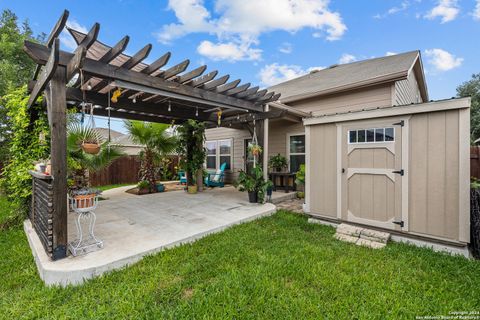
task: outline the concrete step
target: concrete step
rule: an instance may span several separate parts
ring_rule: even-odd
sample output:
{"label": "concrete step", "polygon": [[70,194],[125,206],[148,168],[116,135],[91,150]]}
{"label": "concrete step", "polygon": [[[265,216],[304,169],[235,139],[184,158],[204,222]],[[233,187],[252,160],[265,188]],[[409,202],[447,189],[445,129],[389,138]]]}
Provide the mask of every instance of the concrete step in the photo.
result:
{"label": "concrete step", "polygon": [[387,243],[390,238],[390,233],[384,232],[342,223],[343,224],[338,225],[336,233],[334,237],[339,240],[351,243],[355,243],[357,245],[369,247],[375,249],[379,249],[385,247]]}

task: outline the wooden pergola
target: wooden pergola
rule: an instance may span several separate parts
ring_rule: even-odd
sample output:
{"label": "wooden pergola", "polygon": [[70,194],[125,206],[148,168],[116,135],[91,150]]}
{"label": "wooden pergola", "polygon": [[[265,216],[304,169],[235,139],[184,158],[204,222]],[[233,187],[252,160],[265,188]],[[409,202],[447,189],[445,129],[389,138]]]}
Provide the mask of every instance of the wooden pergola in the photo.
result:
{"label": "wooden pergola", "polygon": [[[67,256],[67,201],[66,118],[67,107],[82,111],[87,104],[95,115],[152,122],[180,124],[189,119],[206,122],[207,127],[225,126],[252,130],[253,119],[260,130],[263,119],[276,118],[282,116],[285,112],[277,110],[268,111],[267,103],[277,101],[280,95],[247,83],[242,85],[240,79],[230,81],[230,75],[217,76],[219,71],[206,72],[207,66],[202,66],[188,71],[189,59],[165,69],[171,57],[170,51],[149,64],[143,62],[149,55],[152,45],[148,44],[131,57],[123,53],[130,39],[126,36],[113,46],[109,46],[97,40],[100,25],[96,22],[87,34],[67,27],[78,45],[72,54],[59,49],[59,35],[65,27],[69,13],[66,9],[51,32],[45,44],[40,44],[28,41],[24,43],[24,51],[38,64],[33,79],[29,84],[30,96],[28,104],[30,108],[43,92],[46,99],[46,106],[51,133],[51,155],[52,177],[48,181],[52,185],[43,192],[52,203],[45,206],[35,205],[35,193],[33,201],[34,214],[40,216],[37,233],[41,232],[45,236],[40,236],[47,251],[54,260]],[[113,90],[122,90],[117,102],[113,103],[111,97]],[[258,142],[263,145],[261,129]],[[34,175],[34,180],[40,178]],[[45,186],[41,182],[38,186]]]}

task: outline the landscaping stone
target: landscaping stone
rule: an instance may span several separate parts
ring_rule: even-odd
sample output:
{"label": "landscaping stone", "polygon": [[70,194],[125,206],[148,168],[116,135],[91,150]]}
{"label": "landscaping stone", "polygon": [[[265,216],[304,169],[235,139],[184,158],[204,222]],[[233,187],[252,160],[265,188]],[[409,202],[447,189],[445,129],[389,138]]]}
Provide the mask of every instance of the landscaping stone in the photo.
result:
{"label": "landscaping stone", "polygon": [[291,211],[297,213],[303,213],[302,205],[303,203],[303,199],[294,198],[294,199],[285,200],[279,203],[275,203],[278,210],[282,209],[285,210]]}
{"label": "landscaping stone", "polygon": [[350,236],[345,234],[339,233],[337,233],[333,236],[338,240],[343,241],[351,243],[356,243],[359,239],[358,237]]}
{"label": "landscaping stone", "polygon": [[374,249],[380,249],[385,247],[386,245],[386,243],[376,242],[378,241],[373,241],[365,239],[360,238],[358,239],[357,240],[355,244],[357,244],[356,245],[368,247]]}
{"label": "landscaping stone", "polygon": [[385,247],[390,237],[389,233],[363,228],[343,223],[338,226],[334,237],[339,240],[351,243],[355,243],[356,245],[368,247],[374,249],[380,249]]}

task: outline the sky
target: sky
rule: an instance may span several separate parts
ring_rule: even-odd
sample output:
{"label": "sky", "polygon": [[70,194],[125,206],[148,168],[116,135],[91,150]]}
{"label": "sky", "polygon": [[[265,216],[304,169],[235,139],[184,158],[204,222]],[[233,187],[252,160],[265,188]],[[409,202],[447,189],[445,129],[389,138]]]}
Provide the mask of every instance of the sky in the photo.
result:
{"label": "sky", "polygon": [[[162,1],[146,0],[74,1],[0,0],[0,9],[10,9],[22,20],[27,19],[35,33],[49,33],[65,8],[70,11],[68,24],[75,29],[87,32],[96,21],[101,24],[98,40],[112,46],[125,35],[130,35],[130,40],[126,53],[133,54],[149,42],[154,46],[146,62],[151,62],[168,51],[173,52],[168,67],[190,58],[190,69],[206,64],[207,70],[219,70],[221,74],[230,74],[231,78],[266,87],[336,63],[344,63],[415,50],[421,51],[430,98],[436,100],[455,96],[457,86],[470,78],[472,74],[480,72],[480,0],[330,0],[166,0]],[[65,31],[61,36],[62,50],[73,51],[73,40]],[[121,121],[112,120],[112,129],[123,131]],[[96,119],[97,126],[105,126],[105,119]]]}

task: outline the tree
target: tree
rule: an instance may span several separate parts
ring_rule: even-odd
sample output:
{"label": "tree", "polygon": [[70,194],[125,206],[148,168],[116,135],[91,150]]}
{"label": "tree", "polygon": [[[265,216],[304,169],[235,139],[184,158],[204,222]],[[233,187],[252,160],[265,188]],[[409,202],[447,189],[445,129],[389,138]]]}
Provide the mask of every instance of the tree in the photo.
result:
{"label": "tree", "polygon": [[39,42],[43,42],[45,38],[45,34],[34,37],[31,29],[27,20],[20,24],[16,15],[11,10],[5,10],[1,13],[0,20],[0,115],[0,162],[4,162],[6,158],[8,145],[11,140],[11,127],[5,106],[5,96],[11,91],[28,83],[32,76],[35,68],[35,64],[33,60],[29,58],[23,50],[23,44],[25,40],[29,40]]}
{"label": "tree", "polygon": [[116,159],[125,155],[120,147],[112,144],[108,141],[101,142],[100,147],[100,152],[97,154],[89,154],[83,151],[81,145],[83,141],[88,140],[101,141],[99,134],[93,129],[82,125],[73,121],[71,119],[67,129],[67,149],[69,174],[73,177],[73,181],[76,188],[89,187],[89,183],[88,176],[90,172],[97,172],[107,167]]}
{"label": "tree", "polygon": [[472,142],[480,138],[480,73],[476,73],[478,74],[473,74],[471,79],[463,83],[457,87],[457,97],[471,97],[471,110],[470,108],[471,116],[471,140]]}
{"label": "tree", "polygon": [[168,132],[168,130],[171,126],[166,124],[145,122],[132,120],[133,121],[125,121],[125,126],[134,142],[144,146],[144,148],[140,155],[142,164],[141,169],[142,180],[147,180],[149,183],[151,192],[155,190],[156,180],[156,169],[162,158],[174,151],[177,145],[177,138]]}

